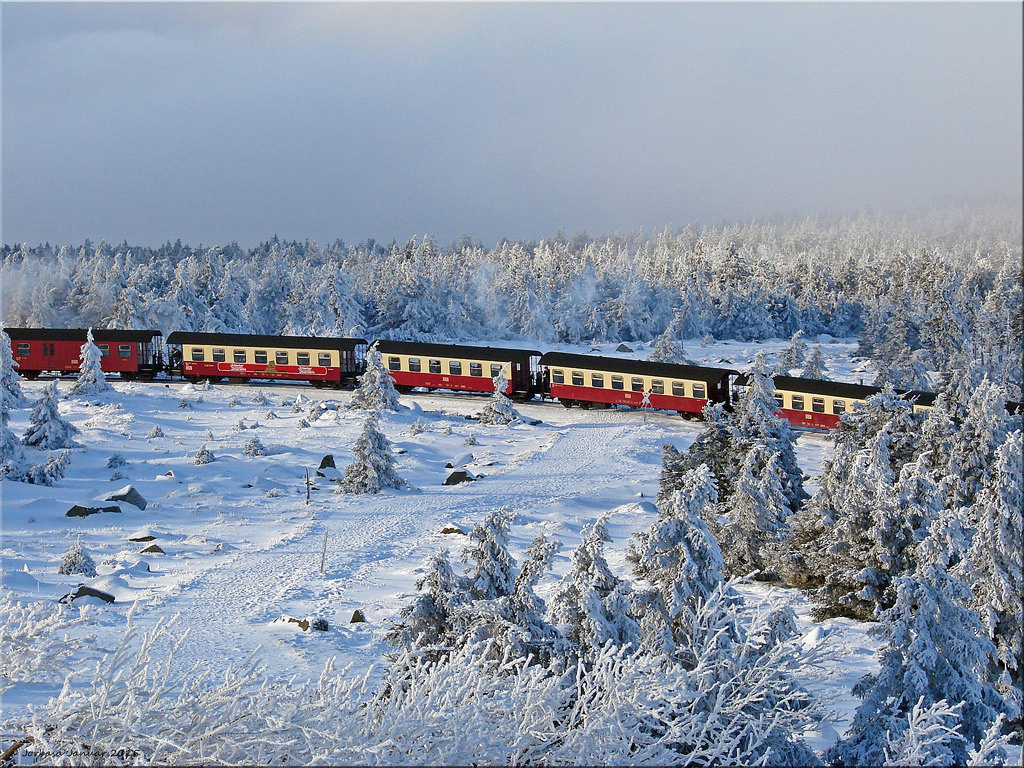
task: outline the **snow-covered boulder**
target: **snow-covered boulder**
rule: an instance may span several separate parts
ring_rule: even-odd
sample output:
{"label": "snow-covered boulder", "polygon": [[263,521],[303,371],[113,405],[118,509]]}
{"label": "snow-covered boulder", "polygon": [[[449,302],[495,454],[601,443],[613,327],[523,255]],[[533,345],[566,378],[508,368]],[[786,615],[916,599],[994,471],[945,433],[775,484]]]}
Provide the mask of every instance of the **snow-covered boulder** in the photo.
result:
{"label": "snow-covered boulder", "polygon": [[147,503],[143,496],[132,486],[128,485],[118,490],[106,494],[98,498],[98,500],[105,501],[123,501],[131,504],[143,510],[147,507]]}

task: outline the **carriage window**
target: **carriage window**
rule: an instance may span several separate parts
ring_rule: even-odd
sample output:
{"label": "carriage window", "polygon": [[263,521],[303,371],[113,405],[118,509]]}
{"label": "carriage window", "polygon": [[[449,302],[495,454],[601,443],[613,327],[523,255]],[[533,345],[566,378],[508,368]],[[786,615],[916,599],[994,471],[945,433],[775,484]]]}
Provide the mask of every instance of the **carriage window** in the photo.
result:
{"label": "carriage window", "polygon": [[330,353],[320,352],[318,355],[318,363],[320,366],[329,367],[331,366],[332,362]]}
{"label": "carriage window", "polygon": [[461,375],[462,371],[462,366],[460,361],[449,361],[449,373],[452,375]]}
{"label": "carriage window", "polygon": [[792,409],[797,410],[804,410],[804,397],[800,395],[793,395],[791,399],[792,405]]}
{"label": "carriage window", "polygon": [[812,398],[812,411],[816,413],[825,413],[825,404],[823,398]]}
{"label": "carriage window", "polygon": [[693,384],[693,397],[699,399],[706,399],[706,389],[704,383],[698,384]]}
{"label": "carriage window", "polygon": [[277,365],[289,365],[289,353],[286,351],[276,351],[275,356],[275,361]]}
{"label": "carriage window", "polygon": [[780,409],[784,408],[784,396],[780,393],[774,393],[774,399],[776,404]]}
{"label": "carriage window", "polygon": [[642,378],[638,377],[631,377],[631,389],[636,392],[640,392],[644,391],[644,383]]}
{"label": "carriage window", "polygon": [[622,376],[613,375],[611,378],[611,388],[614,390],[624,390],[624,380]]}
{"label": "carriage window", "polygon": [[226,354],[224,349],[220,349],[214,348],[212,351],[212,360],[215,362],[226,362]]}
{"label": "carriage window", "polygon": [[243,349],[233,349],[233,362],[238,363],[246,363],[246,351]]}
{"label": "carriage window", "polygon": [[591,373],[591,387],[604,388],[604,378],[603,374],[597,373]]}
{"label": "carriage window", "polygon": [[470,375],[477,377],[482,376],[482,364],[477,362],[471,362],[469,366],[470,371]]}
{"label": "carriage window", "polygon": [[308,366],[310,363],[310,352],[297,352],[296,355],[298,365],[303,365]]}
{"label": "carriage window", "polygon": [[260,364],[267,364],[268,360],[268,355],[266,350],[254,350],[254,359],[255,363]]}
{"label": "carriage window", "polygon": [[832,410],[833,414],[840,414],[845,413],[846,405],[844,400],[834,400],[833,403]]}
{"label": "carriage window", "polygon": [[[30,353],[30,345],[27,343],[18,343],[17,348],[17,356],[28,356]],[[107,345],[101,345],[101,349]]]}
{"label": "carriage window", "polygon": [[421,372],[421,362],[419,358],[408,358],[408,365],[409,371],[414,372]]}
{"label": "carriage window", "polygon": [[205,358],[204,353],[204,349],[199,347],[193,347],[191,351],[191,357],[192,361],[204,361]]}
{"label": "carriage window", "polygon": [[673,381],[672,384],[672,394],[675,396],[681,397],[685,396],[685,385],[683,382]]}
{"label": "carriage window", "polygon": [[392,356],[388,358],[388,366],[390,370],[401,370],[401,362],[399,357]]}
{"label": "carriage window", "polygon": [[572,371],[572,384],[575,386],[584,386],[584,376],[582,372],[576,371]]}
{"label": "carriage window", "polygon": [[501,364],[490,364],[490,372],[491,378],[495,378],[501,375],[503,367]]}
{"label": "carriage window", "polygon": [[117,357],[132,357],[132,344],[117,344]]}
{"label": "carriage window", "polygon": [[557,384],[564,384],[564,372],[559,369],[551,369],[551,382]]}
{"label": "carriage window", "polygon": [[[98,347],[100,351],[102,357],[109,357],[109,345],[105,344],[99,344]],[[28,345],[19,345],[19,349],[19,354],[22,354],[20,347],[23,346],[27,347]],[[25,354],[27,354],[27,349],[26,350]]]}
{"label": "carriage window", "polygon": [[651,390],[653,394],[664,394],[664,382],[661,380],[652,380]]}
{"label": "carriage window", "polygon": [[428,363],[429,372],[433,374],[439,374],[442,372],[442,368],[440,360],[430,359]]}

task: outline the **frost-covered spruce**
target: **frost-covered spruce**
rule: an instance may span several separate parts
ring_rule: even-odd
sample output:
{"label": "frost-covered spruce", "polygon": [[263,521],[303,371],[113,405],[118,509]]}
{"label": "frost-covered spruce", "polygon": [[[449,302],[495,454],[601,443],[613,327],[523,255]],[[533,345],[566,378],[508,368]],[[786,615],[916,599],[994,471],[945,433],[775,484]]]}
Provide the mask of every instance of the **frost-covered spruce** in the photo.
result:
{"label": "frost-covered spruce", "polygon": [[154,424],[154,425],[146,437],[149,438],[155,438],[164,437],[164,433],[162,429],[159,424]]}
{"label": "frost-covered spruce", "polygon": [[582,532],[583,540],[570,557],[570,568],[559,584],[548,606],[550,620],[571,644],[577,655],[585,659],[593,659],[607,642],[617,646],[632,645],[634,650],[639,647],[642,634],[640,625],[628,609],[628,583],[622,582],[612,572],[604,555],[604,544],[611,540],[606,527],[606,517],[602,516],[593,523],[584,527]]}
{"label": "frost-covered spruce", "polygon": [[677,490],[659,504],[659,517],[649,529],[632,534],[626,557],[637,577],[649,581],[657,587],[667,612],[674,635],[683,629],[681,614],[686,611],[693,613],[700,602],[707,600],[723,580],[723,562],[719,545],[702,518],[715,508],[718,499],[713,476],[705,465],[684,474]]}
{"label": "frost-covered spruce", "polygon": [[686,364],[685,351],[679,343],[680,335],[680,319],[678,314],[658,338],[647,358],[648,361],[676,364]]}
{"label": "frost-covered spruce", "polygon": [[471,434],[466,437],[464,441],[464,445],[469,446],[475,446],[480,445],[476,438],[474,434]]}
{"label": "frost-covered spruce", "polygon": [[965,743],[951,745],[954,765],[967,763],[967,748],[978,744],[985,736],[985,727],[1003,714],[1007,704],[988,681],[988,667],[996,649],[987,637],[977,613],[966,607],[972,598],[970,588],[950,574],[949,533],[946,529],[952,521],[947,512],[934,520],[922,545],[917,572],[897,579],[895,604],[879,616],[879,622],[868,631],[882,640],[879,672],[865,675],[852,690],[862,700],[847,735],[826,754],[827,761],[841,760],[845,765],[879,765],[885,761],[884,749],[890,739],[902,732],[914,705],[929,707],[942,700],[963,703],[961,718]]}
{"label": "frost-covered spruce", "polygon": [[64,477],[71,460],[71,454],[69,450],[63,450],[56,456],[48,456],[45,463],[32,465],[25,478],[30,483],[47,486],[51,486]]}
{"label": "frost-covered spruce", "polygon": [[264,420],[274,420],[278,418],[276,414],[273,410],[268,410],[264,416]]}
{"label": "frost-covered spruce", "polygon": [[804,362],[804,366],[801,375],[804,378],[823,380],[828,380],[828,369],[825,364],[821,345],[817,344],[811,351]]}
{"label": "frost-covered spruce", "polygon": [[70,393],[78,395],[91,395],[114,391],[112,386],[107,382],[101,367],[102,356],[100,351],[93,341],[92,329],[90,327],[87,332],[87,341],[81,346],[80,355],[81,362],[79,376],[71,388]]}
{"label": "frost-covered spruce", "polygon": [[191,400],[186,398],[181,398],[178,404],[178,408],[183,409],[192,409],[194,408],[193,404]]}
{"label": "frost-covered spruce", "polygon": [[350,408],[358,410],[381,410],[396,411],[401,408],[397,392],[394,385],[394,381],[383,362],[381,354],[374,343],[368,351],[366,357],[366,371],[360,376],[358,385],[349,404]]}
{"label": "frost-covered spruce", "polygon": [[324,409],[322,405],[319,401],[313,401],[310,405],[308,412],[308,421],[312,423],[320,419],[324,412]]}
{"label": "frost-covered spruce", "polygon": [[252,400],[252,403],[256,405],[269,405],[270,401],[265,395],[262,391],[258,391]]}
{"label": "frost-covered spruce", "polygon": [[300,418],[296,423],[296,429],[303,429],[311,427],[309,423],[305,418]]}
{"label": "frost-covered spruce", "polygon": [[263,456],[267,455],[267,450],[257,436],[253,436],[245,445],[243,448],[243,455],[252,457]]}
{"label": "frost-covered spruce", "polygon": [[58,574],[65,575],[72,575],[79,574],[90,578],[97,576],[95,563],[91,556],[84,550],[79,540],[71,546],[67,551],[58,567]]}
{"label": "frost-covered spruce", "polygon": [[196,453],[193,463],[195,465],[204,465],[213,462],[216,458],[212,451],[207,448],[206,445],[202,445]]}
{"label": "frost-covered spruce", "polygon": [[361,433],[352,446],[353,462],[346,467],[337,489],[337,493],[377,493],[385,488],[401,488],[406,486],[405,481],[396,474],[390,443],[378,427],[376,413],[371,411],[367,416]]}
{"label": "frost-covered spruce", "polygon": [[1011,422],[1006,407],[1006,397],[1002,389],[985,378],[971,395],[962,423],[954,438],[950,452],[950,465],[948,469],[951,493],[948,503],[957,506],[972,506],[994,467],[996,450],[1003,444],[1010,430]]}
{"label": "frost-covered spruce", "polygon": [[20,366],[13,358],[10,338],[2,328],[0,328],[0,398],[4,398],[9,408],[24,407],[28,402],[21,388],[21,379],[16,369]]}
{"label": "frost-covered spruce", "polygon": [[422,433],[427,430],[427,425],[418,417],[410,426],[408,431],[411,436],[414,436]]}
{"label": "frost-covered spruce", "polygon": [[73,436],[79,433],[78,429],[62,417],[59,411],[56,380],[45,387],[30,416],[30,426],[22,439],[26,445],[45,450],[76,447]]}
{"label": "frost-covered spruce", "polygon": [[[795,437],[788,422],[776,416],[777,405],[774,399],[774,387],[771,379],[765,372],[765,357],[759,351],[748,377],[748,386],[733,416],[734,438],[733,456],[738,466],[756,445],[764,448],[758,455],[765,461],[777,452],[783,471],[783,486],[787,506],[795,512],[807,497],[803,487],[802,472],[797,462],[795,450]],[[754,469],[755,476],[760,476],[763,466]]]}
{"label": "frost-covered spruce", "polygon": [[475,526],[469,535],[471,545],[462,553],[462,561],[471,564],[471,570],[467,577],[467,585],[474,599],[491,599],[511,594],[517,573],[515,563],[509,551],[508,535],[515,515],[511,508],[504,506],[489,512],[483,521]]}
{"label": "frost-covered spruce", "polygon": [[18,481],[24,480],[29,468],[22,444],[8,425],[9,417],[8,400],[4,393],[0,391],[0,480],[7,479]]}
{"label": "frost-covered spruce", "polygon": [[241,403],[240,399],[237,395],[233,395],[227,402],[227,407],[237,407]]}
{"label": "frost-covered spruce", "polygon": [[491,398],[479,416],[480,423],[484,424],[504,426],[522,419],[512,403],[504,393],[508,386],[508,381],[503,371],[493,378],[494,391]]}
{"label": "frost-covered spruce", "polygon": [[780,544],[788,529],[787,518],[791,515],[783,487],[784,471],[779,453],[775,453],[766,459],[764,455],[765,447],[757,445],[748,452],[741,466],[733,495],[728,499],[724,509],[724,521],[720,535],[723,560],[727,574],[742,577],[754,574],[756,578],[769,579],[774,575],[772,570]]}
{"label": "frost-covered spruce", "polygon": [[783,352],[780,363],[784,368],[789,369],[800,367],[804,361],[806,353],[807,345],[803,338],[803,330],[797,330],[791,337],[789,346]]}
{"label": "frost-covered spruce", "polygon": [[112,469],[124,466],[127,462],[121,453],[116,452],[107,459],[106,467]]}
{"label": "frost-covered spruce", "polygon": [[457,614],[458,609],[469,601],[462,579],[453,572],[448,550],[442,550],[428,558],[425,568],[425,572],[415,585],[418,594],[402,607],[397,621],[390,623],[385,638],[392,648],[400,651],[422,646],[439,646],[456,647],[461,641],[463,634]]}
{"label": "frost-covered spruce", "polygon": [[243,431],[248,429],[248,425],[245,422],[244,418],[240,418],[234,427],[234,431]]}
{"label": "frost-covered spruce", "polygon": [[988,636],[995,644],[997,652],[992,676],[998,688],[1011,706],[1009,713],[1012,719],[1020,718],[1024,685],[1024,566],[1022,560],[1024,493],[1022,486],[1022,432],[1018,430],[1011,433],[997,451],[994,470],[980,493],[970,517],[975,521],[975,532],[966,563],[974,598],[972,605],[980,613]]}

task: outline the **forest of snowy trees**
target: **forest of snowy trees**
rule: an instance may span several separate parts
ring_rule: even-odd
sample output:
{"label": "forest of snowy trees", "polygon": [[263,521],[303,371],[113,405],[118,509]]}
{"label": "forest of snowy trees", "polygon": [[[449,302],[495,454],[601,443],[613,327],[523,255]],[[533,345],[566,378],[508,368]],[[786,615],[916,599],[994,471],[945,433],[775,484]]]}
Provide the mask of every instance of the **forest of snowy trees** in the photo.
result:
{"label": "forest of snowy trees", "polygon": [[247,251],[235,245],[192,248],[179,242],[156,248],[106,244],[3,246],[5,326],[125,328],[328,335],[360,334],[367,337],[434,341],[521,338],[535,342],[650,341],[667,331],[681,339],[705,338],[754,340],[803,334],[861,338],[861,355],[874,358],[884,378],[898,388],[921,388],[923,371],[944,371],[951,357],[962,354],[980,362],[990,379],[1007,387],[1011,399],[1021,398],[1021,221],[1017,206],[947,210],[901,218],[867,214],[853,219],[811,219],[666,231],[652,236],[639,233],[592,238],[585,235],[534,242],[503,242],[489,250],[467,238],[443,248],[428,236],[402,244],[286,242],[275,238]]}

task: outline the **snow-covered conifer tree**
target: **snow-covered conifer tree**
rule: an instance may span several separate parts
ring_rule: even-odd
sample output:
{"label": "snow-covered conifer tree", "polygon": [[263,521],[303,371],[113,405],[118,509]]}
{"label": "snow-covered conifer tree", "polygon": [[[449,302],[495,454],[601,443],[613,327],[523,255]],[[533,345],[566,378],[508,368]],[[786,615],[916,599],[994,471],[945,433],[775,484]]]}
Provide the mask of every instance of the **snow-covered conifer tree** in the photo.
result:
{"label": "snow-covered conifer tree", "polygon": [[359,410],[382,410],[396,411],[401,408],[393,380],[383,362],[381,354],[374,343],[366,354],[366,369],[359,379],[359,383],[353,394],[349,407]]}
{"label": "snow-covered conifer tree", "polygon": [[480,524],[476,525],[469,535],[471,543],[462,556],[463,562],[471,563],[471,569],[467,577],[469,589],[474,599],[485,600],[507,596],[512,592],[517,574],[515,562],[509,551],[508,533],[515,516],[512,510],[506,506],[491,511]]}
{"label": "snow-covered conifer tree", "polygon": [[821,345],[817,344],[811,351],[804,362],[804,366],[801,375],[804,378],[820,380],[827,380],[828,376],[828,370],[825,364],[823,355]]}
{"label": "snow-covered conifer tree", "polygon": [[79,574],[90,578],[96,576],[96,568],[94,560],[83,548],[80,541],[76,541],[66,552],[58,568],[58,574],[65,575],[72,575]]}
{"label": "snow-covered conifer tree", "polygon": [[215,461],[215,456],[213,452],[207,448],[204,443],[196,453],[193,462],[194,465],[204,465]]}
{"label": "snow-covered conifer tree", "polygon": [[7,479],[18,481],[24,480],[29,468],[24,454],[24,450],[20,441],[8,425],[9,421],[9,404],[12,396],[7,388],[0,390],[0,480]]}
{"label": "snow-covered conifer tree", "polygon": [[366,417],[362,431],[352,447],[353,462],[346,467],[342,478],[338,485],[337,493],[377,493],[384,488],[400,488],[406,486],[405,481],[396,474],[390,443],[378,428],[376,413],[372,411]]}
{"label": "snow-covered conifer tree", "polygon": [[694,613],[699,602],[706,600],[723,581],[723,561],[718,543],[703,520],[716,505],[718,499],[714,479],[705,464],[684,474],[680,482],[680,488],[659,504],[659,517],[649,529],[632,534],[626,557],[635,575],[654,584],[658,590],[668,615],[673,634],[683,631],[686,625],[685,612]]}
{"label": "snow-covered conifer tree", "polygon": [[21,388],[21,378],[17,372],[19,365],[14,359],[10,339],[4,330],[0,327],[0,397],[4,398],[9,408],[21,407],[27,404],[27,400]]}
{"label": "snow-covered conifer tree", "polygon": [[259,439],[258,436],[253,436],[245,445],[243,448],[243,455],[252,457],[263,456],[267,455],[267,449]]}
{"label": "snow-covered conifer tree", "polygon": [[642,632],[635,618],[623,610],[626,603],[619,579],[611,572],[604,554],[604,543],[611,540],[607,532],[605,517],[602,517],[582,530],[583,540],[570,557],[570,569],[561,581],[549,605],[550,620],[583,658],[592,658],[608,642],[617,645],[633,644],[634,649],[638,649]]}
{"label": "snow-covered conifer tree", "polygon": [[885,761],[885,746],[906,728],[908,716],[915,705],[929,707],[942,700],[963,703],[961,719],[965,743],[951,745],[954,765],[967,763],[967,748],[978,744],[984,738],[986,725],[1003,713],[1006,703],[988,681],[988,668],[996,647],[989,641],[978,614],[966,607],[972,598],[969,587],[949,573],[948,534],[944,529],[951,521],[945,513],[932,522],[926,539],[921,543],[917,572],[896,579],[895,603],[879,616],[879,622],[868,631],[882,640],[879,672],[865,675],[853,689],[862,700],[847,735],[828,752],[825,759],[849,765],[879,765]]}
{"label": "snow-covered conifer tree", "polygon": [[458,609],[467,603],[468,597],[463,580],[453,572],[447,549],[430,556],[425,566],[425,572],[416,584],[417,595],[402,607],[397,621],[390,623],[385,638],[394,649],[401,651],[420,646],[440,646],[457,647],[463,634],[458,617]]}
{"label": "snow-covered conifer tree", "polygon": [[680,319],[677,314],[664,332],[658,338],[647,358],[648,361],[676,364],[685,364],[689,362],[685,356],[685,351],[679,342],[680,336]]}
{"label": "snow-covered conifer tree", "polygon": [[492,396],[479,416],[480,423],[485,424],[504,426],[522,419],[512,403],[504,393],[508,386],[508,381],[503,371],[493,378],[494,391]]}
{"label": "snow-covered conifer tree", "polygon": [[783,488],[784,471],[779,453],[773,454],[766,460],[763,454],[766,448],[757,444],[748,453],[740,469],[734,492],[725,506],[724,522],[720,532],[723,562],[727,573],[741,577],[753,573],[759,578],[770,578],[780,543],[787,529],[786,519],[791,514]]}
{"label": "snow-covered conifer tree", "polygon": [[61,416],[58,405],[56,381],[52,381],[44,390],[34,407],[30,417],[30,426],[23,438],[23,442],[27,445],[44,450],[76,447],[73,436],[80,432],[77,428]]}
{"label": "snow-covered conifer tree", "polygon": [[1022,557],[1024,494],[1022,487],[1022,433],[1018,429],[1009,435],[997,451],[994,470],[981,490],[971,515],[975,523],[975,534],[967,557],[966,570],[969,575],[974,600],[972,606],[980,612],[988,636],[996,645],[995,675],[997,687],[1011,706],[1009,715],[1016,720],[1021,714],[1021,692],[1024,686],[1024,572]]}
{"label": "snow-covered conifer tree", "polygon": [[955,436],[950,452],[950,463],[948,474],[951,484],[951,497],[948,502],[957,506],[971,507],[989,477],[995,462],[995,452],[1003,443],[1010,429],[1011,423],[1006,406],[1005,392],[985,378],[970,397],[964,418]]}
{"label": "snow-covered conifer tree", "polygon": [[113,387],[107,382],[101,367],[101,352],[94,342],[91,327],[87,332],[87,340],[82,346],[80,352],[80,374],[70,390],[72,394],[81,395],[93,395],[113,391]]}
{"label": "snow-covered conifer tree", "polygon": [[[765,359],[763,353],[758,353],[748,377],[748,385],[734,415],[735,434],[733,455],[743,462],[755,446],[760,446],[764,449],[755,454],[765,461],[778,452],[783,470],[783,487],[788,507],[795,512],[807,496],[803,488],[802,472],[796,460],[795,447],[795,437],[788,422],[776,416],[777,405],[774,399],[774,387],[771,380],[765,373]],[[754,468],[754,475],[759,478],[764,465]]]}
{"label": "snow-covered conifer tree", "polygon": [[800,367],[804,362],[806,353],[807,345],[803,338],[803,330],[797,330],[791,337],[789,346],[784,351],[780,361],[780,365],[787,370]]}
{"label": "snow-covered conifer tree", "polygon": [[688,449],[686,457],[690,468],[706,465],[715,479],[719,500],[731,496],[736,475],[738,458],[735,454],[735,432],[730,414],[726,411],[722,403],[709,404],[703,410],[704,429]]}

